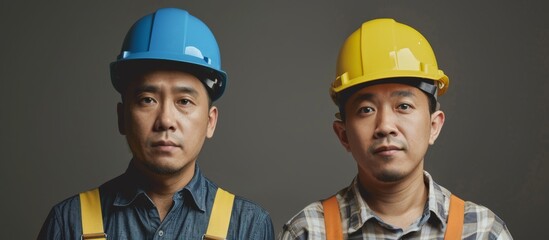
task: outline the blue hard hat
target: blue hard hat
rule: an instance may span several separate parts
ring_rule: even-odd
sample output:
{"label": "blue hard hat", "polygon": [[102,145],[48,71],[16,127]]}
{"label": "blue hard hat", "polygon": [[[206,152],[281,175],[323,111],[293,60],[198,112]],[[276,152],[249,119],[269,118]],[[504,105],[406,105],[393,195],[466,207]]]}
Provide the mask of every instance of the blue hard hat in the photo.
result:
{"label": "blue hard hat", "polygon": [[184,10],[173,8],[164,8],[141,18],[131,27],[126,36],[121,51],[116,60],[110,64],[112,84],[118,92],[122,93],[128,81],[147,70],[167,68],[180,70],[194,75],[204,83],[213,102],[223,94],[226,83],[227,75],[221,68],[219,47],[213,34],[206,24]]}

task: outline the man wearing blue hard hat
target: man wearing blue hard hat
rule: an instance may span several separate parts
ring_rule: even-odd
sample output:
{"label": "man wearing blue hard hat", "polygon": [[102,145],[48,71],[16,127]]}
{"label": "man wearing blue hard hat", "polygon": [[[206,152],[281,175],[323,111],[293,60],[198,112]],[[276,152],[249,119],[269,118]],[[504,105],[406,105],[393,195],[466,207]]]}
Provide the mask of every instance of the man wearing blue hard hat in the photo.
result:
{"label": "man wearing blue hard hat", "polygon": [[159,10],[138,20],[128,32],[117,60],[110,65],[112,83],[123,99],[117,106],[119,132],[126,137],[133,156],[126,173],[96,188],[67,199],[53,207],[39,234],[38,239],[269,239],[274,239],[272,222],[268,213],[258,205],[224,190],[203,176],[196,162],[205,139],[213,136],[218,116],[218,109],[211,103],[221,97],[225,89],[227,74],[221,69],[219,49],[213,34],[203,22],[183,10],[170,8]]}

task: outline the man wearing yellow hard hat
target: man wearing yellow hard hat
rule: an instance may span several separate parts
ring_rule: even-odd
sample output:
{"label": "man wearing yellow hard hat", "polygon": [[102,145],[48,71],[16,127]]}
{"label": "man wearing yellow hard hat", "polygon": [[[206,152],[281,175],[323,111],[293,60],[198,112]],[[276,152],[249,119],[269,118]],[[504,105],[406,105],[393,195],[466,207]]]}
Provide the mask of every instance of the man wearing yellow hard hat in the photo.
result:
{"label": "man wearing yellow hard hat", "polygon": [[333,124],[333,129],[344,148],[351,153],[357,164],[358,173],[350,185],[327,199],[310,204],[285,224],[278,239],[500,239],[512,239],[504,222],[489,209],[471,202],[462,200],[443,187],[437,184],[424,169],[424,158],[429,146],[434,143],[441,131],[446,116],[439,108],[437,97],[445,93],[449,85],[449,79],[438,67],[432,48],[425,38],[413,28],[390,19],[377,19],[363,23],[361,27],[349,36],[341,48],[337,64],[336,78],[330,89],[331,98],[340,109]]}

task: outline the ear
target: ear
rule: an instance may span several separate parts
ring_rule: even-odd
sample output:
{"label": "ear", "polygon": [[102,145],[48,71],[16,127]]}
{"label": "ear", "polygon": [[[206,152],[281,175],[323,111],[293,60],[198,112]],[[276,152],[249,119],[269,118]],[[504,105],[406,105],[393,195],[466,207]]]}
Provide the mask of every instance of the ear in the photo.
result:
{"label": "ear", "polygon": [[118,127],[119,132],[121,135],[125,135],[125,128],[124,111],[124,107],[123,103],[120,103],[120,101],[117,105],[117,109]]}
{"label": "ear", "polygon": [[218,117],[218,110],[216,106],[211,106],[213,107],[210,107],[208,115],[208,120],[207,133],[206,137],[209,138],[213,137],[216,126],[217,121]]}
{"label": "ear", "polygon": [[429,143],[431,145],[433,145],[438,137],[444,124],[445,118],[445,114],[441,111],[440,110],[435,112],[431,115],[431,130],[430,134]]}
{"label": "ear", "polygon": [[348,139],[346,130],[345,123],[339,120],[333,122],[333,129],[343,147],[349,152],[350,151],[350,147]]}

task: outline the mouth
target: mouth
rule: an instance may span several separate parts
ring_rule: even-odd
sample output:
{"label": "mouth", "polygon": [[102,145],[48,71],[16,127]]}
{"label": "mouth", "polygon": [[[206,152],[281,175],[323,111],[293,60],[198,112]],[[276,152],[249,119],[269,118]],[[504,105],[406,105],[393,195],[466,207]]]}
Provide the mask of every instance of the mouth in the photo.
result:
{"label": "mouth", "polygon": [[181,146],[172,141],[168,140],[159,140],[161,141],[156,141],[151,144],[151,148],[152,147],[155,149],[162,151],[171,151],[177,148],[180,148]]}
{"label": "mouth", "polygon": [[385,146],[380,146],[373,149],[375,150],[372,151],[374,155],[380,155],[387,156],[392,155],[398,152],[403,150],[402,148],[397,146],[392,145],[389,145]]}

